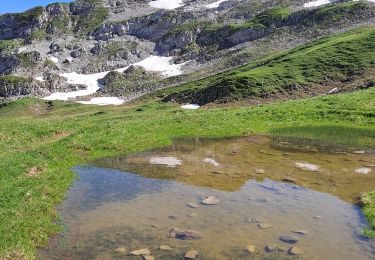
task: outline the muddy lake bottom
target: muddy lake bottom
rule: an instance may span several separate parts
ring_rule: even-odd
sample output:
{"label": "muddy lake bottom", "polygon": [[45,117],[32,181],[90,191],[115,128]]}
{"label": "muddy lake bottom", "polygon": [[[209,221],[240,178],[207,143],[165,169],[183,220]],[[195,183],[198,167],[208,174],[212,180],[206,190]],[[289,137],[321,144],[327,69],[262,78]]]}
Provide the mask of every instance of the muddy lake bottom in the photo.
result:
{"label": "muddy lake bottom", "polygon": [[[130,251],[147,248],[155,259],[183,259],[186,252],[196,250],[200,254],[197,259],[375,259],[375,241],[364,238],[361,234],[367,223],[359,208],[354,203],[361,191],[375,190],[374,155],[363,151],[327,150],[324,145],[308,146],[304,143],[302,147],[287,141],[276,141],[264,136],[238,138],[214,139],[178,139],[169,147],[117,158],[108,158],[98,161],[96,166],[78,166],[74,168],[79,178],[69,191],[66,199],[60,209],[64,231],[52,239],[47,247],[39,251],[40,259],[142,259],[142,256],[130,256]],[[171,233],[174,228],[178,232],[193,230],[197,235],[190,240],[183,240]],[[291,255],[289,249],[295,246],[302,251],[300,255]],[[214,205],[203,205],[202,201],[211,196],[214,200]],[[252,254],[246,249],[250,245],[256,248]],[[169,250],[159,249],[162,245]]]}

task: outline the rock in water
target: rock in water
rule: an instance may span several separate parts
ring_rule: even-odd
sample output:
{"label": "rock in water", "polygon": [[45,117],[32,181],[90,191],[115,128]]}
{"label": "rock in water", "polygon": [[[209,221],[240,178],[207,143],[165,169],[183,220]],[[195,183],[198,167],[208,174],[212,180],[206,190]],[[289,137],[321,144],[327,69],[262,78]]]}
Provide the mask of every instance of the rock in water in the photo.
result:
{"label": "rock in water", "polygon": [[215,205],[219,203],[220,201],[219,199],[214,196],[209,196],[205,198],[201,203],[201,204],[206,205]]}
{"label": "rock in water", "polygon": [[304,253],[305,252],[301,249],[297,247],[291,247],[288,252],[290,255],[300,255]]}
{"label": "rock in water", "polygon": [[187,231],[182,231],[176,232],[175,238],[183,240],[196,240],[201,238],[201,236],[199,232],[194,230],[185,230]]}
{"label": "rock in water", "polygon": [[298,162],[296,163],[295,164],[296,168],[300,169],[301,170],[307,171],[318,172],[319,170],[319,166],[309,163],[302,162]]}
{"label": "rock in water", "polygon": [[194,250],[190,251],[189,251],[185,254],[184,258],[187,259],[194,259],[198,257],[198,251]]}
{"label": "rock in water", "polygon": [[130,255],[137,256],[146,255],[150,255],[151,253],[149,249],[145,248],[146,249],[141,249],[135,250],[131,252],[130,251]]}
{"label": "rock in water", "polygon": [[286,243],[290,243],[292,244],[297,243],[299,239],[298,238],[294,236],[284,235],[285,236],[281,236],[280,239],[282,241]]}
{"label": "rock in water", "polygon": [[263,229],[269,229],[273,227],[273,225],[265,223],[258,223],[258,228]]}
{"label": "rock in water", "polygon": [[153,256],[149,255],[142,255],[142,260],[155,260],[155,258]]}
{"label": "rock in water", "polygon": [[250,244],[250,245],[247,246],[246,251],[252,254],[256,252],[256,248],[255,245]]}
{"label": "rock in water", "polygon": [[268,244],[265,249],[267,252],[273,252],[277,249],[276,245],[272,244]]}
{"label": "rock in water", "polygon": [[125,247],[120,247],[116,249],[115,252],[122,254],[126,253],[126,251],[127,251]]}
{"label": "rock in water", "polygon": [[309,232],[306,230],[295,230],[291,232],[298,234],[305,235]]}
{"label": "rock in water", "polygon": [[172,250],[172,248],[170,246],[166,245],[161,245],[159,248],[159,250],[166,250],[164,251]]}
{"label": "rock in water", "polygon": [[283,178],[282,181],[285,182],[295,184],[297,183],[296,179],[290,178]]}
{"label": "rock in water", "polygon": [[169,233],[169,237],[171,238],[175,238],[178,231],[179,233],[180,231],[180,229],[176,228],[174,228],[170,230]]}
{"label": "rock in water", "polygon": [[189,203],[186,204],[186,205],[191,208],[196,208],[199,206],[195,203],[191,202]]}
{"label": "rock in water", "polygon": [[255,170],[256,174],[264,174],[265,172],[265,170],[263,169],[257,169]]}

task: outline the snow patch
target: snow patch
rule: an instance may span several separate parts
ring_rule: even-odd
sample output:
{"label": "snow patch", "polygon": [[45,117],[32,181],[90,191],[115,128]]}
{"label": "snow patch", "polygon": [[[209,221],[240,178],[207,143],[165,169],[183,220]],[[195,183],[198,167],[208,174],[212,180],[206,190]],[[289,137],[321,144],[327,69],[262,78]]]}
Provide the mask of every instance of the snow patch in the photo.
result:
{"label": "snow patch", "polygon": [[206,5],[205,6],[205,7],[210,9],[217,8],[219,7],[221,3],[228,1],[229,0],[221,0],[217,1],[213,3]]}
{"label": "snow patch", "polygon": [[200,108],[200,106],[195,104],[188,104],[186,105],[182,105],[181,108],[186,109],[192,110],[196,110],[196,109]]}
{"label": "snow patch", "polygon": [[154,8],[163,9],[171,10],[184,6],[183,1],[181,0],[155,0],[157,1],[153,1],[149,2],[149,5]]}
{"label": "snow patch", "polygon": [[82,104],[89,105],[97,105],[101,106],[110,105],[120,105],[124,103],[124,100],[120,99],[117,97],[95,97],[97,98],[93,98],[89,101],[79,101],[77,102]]}
{"label": "snow patch", "polygon": [[[44,98],[46,100],[62,100],[66,101],[72,98],[80,97],[90,95],[95,93],[103,86],[97,81],[105,76],[111,71],[107,71],[98,73],[90,74],[79,74],[75,72],[59,74],[67,79],[67,83],[71,84],[75,84],[86,85],[88,89],[63,93],[59,92],[54,93]],[[168,77],[175,76],[179,75],[183,73],[182,67],[186,63],[180,64],[172,64],[173,57],[154,56],[150,56],[145,59],[139,62],[134,64],[140,66],[149,71],[160,72],[163,76]],[[94,104],[97,102],[101,103],[102,102],[111,101],[111,104],[117,103],[121,102],[119,100],[109,99],[102,98],[102,99],[94,98],[89,101],[82,101],[86,103],[87,102],[92,102],[86,104]],[[129,66],[122,68],[116,70],[116,71],[122,73],[131,66]],[[43,81],[43,77],[38,77],[37,80]]]}
{"label": "snow patch", "polygon": [[161,72],[164,76],[169,77],[180,75],[183,73],[182,68],[186,63],[178,64],[172,64],[173,57],[153,56],[151,56],[139,62],[134,64],[135,65],[141,66],[145,69],[149,71],[157,72]]}
{"label": "snow patch", "polygon": [[316,1],[312,1],[304,4],[303,7],[305,8],[309,8],[321,6],[326,5],[331,3],[331,1],[329,0],[314,0]]}
{"label": "snow patch", "polygon": [[175,167],[181,165],[182,161],[178,159],[175,157],[153,157],[150,159],[150,163],[153,164],[160,165],[164,165],[168,167]]}

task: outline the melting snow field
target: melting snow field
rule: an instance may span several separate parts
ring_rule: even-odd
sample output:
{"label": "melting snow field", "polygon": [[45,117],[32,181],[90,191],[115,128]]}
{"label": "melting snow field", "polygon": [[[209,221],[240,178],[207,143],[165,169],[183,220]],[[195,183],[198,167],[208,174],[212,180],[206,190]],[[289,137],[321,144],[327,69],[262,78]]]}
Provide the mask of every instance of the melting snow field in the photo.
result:
{"label": "melting snow field", "polygon": [[116,97],[96,97],[98,98],[93,98],[89,101],[79,101],[78,103],[89,105],[101,105],[99,106],[108,105],[120,105],[124,103],[124,100],[120,99]]}
{"label": "melting snow field", "polygon": [[219,7],[221,3],[228,1],[229,0],[221,0],[217,1],[213,3],[206,5],[205,6],[205,7],[210,9],[217,8]]}
{"label": "melting snow field", "polygon": [[[46,100],[62,100],[66,101],[72,98],[80,97],[90,95],[95,93],[102,87],[98,81],[100,79],[106,76],[110,71],[91,74],[79,74],[74,72],[70,73],[64,73],[59,75],[66,78],[69,84],[77,84],[86,85],[88,89],[63,93],[59,92],[54,93],[44,98]],[[140,66],[149,71],[158,72],[162,73],[163,76],[168,77],[175,76],[179,75],[183,73],[182,67],[186,63],[180,64],[171,64],[173,57],[151,56],[139,62],[134,64]],[[89,101],[83,101],[79,103],[85,104],[108,105],[119,105],[124,103],[123,100],[116,97],[103,97],[99,98],[94,98]],[[115,70],[119,72],[124,72],[129,66],[122,68]],[[38,77],[35,79],[43,81],[43,77]]]}
{"label": "melting snow field", "polygon": [[318,0],[310,2],[304,4],[303,7],[308,8],[321,6],[326,5],[331,3],[331,1],[329,0]]}
{"label": "melting snow field", "polygon": [[164,9],[171,10],[184,6],[182,0],[157,0],[155,1],[148,2],[150,3],[148,4],[152,7],[160,9]]}
{"label": "melting snow field", "polygon": [[194,110],[200,108],[200,106],[195,104],[189,104],[185,105],[182,105],[181,108],[186,109]]}

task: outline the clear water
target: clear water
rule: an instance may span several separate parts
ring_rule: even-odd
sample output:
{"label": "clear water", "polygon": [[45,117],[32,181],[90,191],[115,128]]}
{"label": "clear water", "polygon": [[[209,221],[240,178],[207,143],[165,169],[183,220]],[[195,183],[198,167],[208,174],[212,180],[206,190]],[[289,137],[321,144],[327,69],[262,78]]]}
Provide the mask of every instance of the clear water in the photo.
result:
{"label": "clear water", "polygon": [[[97,162],[102,168],[91,166],[79,166],[74,169],[79,178],[69,192],[66,200],[61,207],[62,222],[65,228],[64,232],[52,239],[47,247],[39,252],[41,259],[142,259],[126,254],[135,249],[148,248],[156,259],[182,259],[188,250],[197,250],[201,259],[375,259],[375,241],[362,238],[361,233],[367,224],[358,206],[352,204],[359,192],[369,189],[375,189],[375,176],[373,171],[368,174],[359,174],[354,171],[361,167],[372,167],[375,157],[371,154],[359,154],[334,148],[293,145],[289,142],[272,140],[267,137],[257,136],[244,138],[212,139],[179,139],[170,147],[118,158],[108,158]],[[184,230],[192,229],[200,232],[202,238],[197,240],[181,240],[169,237],[169,230],[175,227]],[[200,204],[203,197],[212,195],[221,200],[218,204],[210,206]],[[318,172],[303,170],[295,166],[299,162],[309,163],[320,167]],[[292,245],[279,240],[282,235],[296,236],[299,242]],[[290,256],[287,251],[291,246],[297,246],[305,252],[299,256]],[[286,251],[266,252],[265,247],[271,243]],[[256,254],[249,254],[245,249],[250,244],[256,246]],[[279,181],[286,177],[295,179],[296,185]],[[274,227],[267,229],[259,229],[258,222],[265,223]],[[160,245],[168,245],[173,249],[169,251],[159,250]],[[197,209],[185,205],[192,202],[198,204]],[[297,234],[292,231],[305,230],[307,234]],[[117,252],[117,248],[126,248],[126,253]]]}

